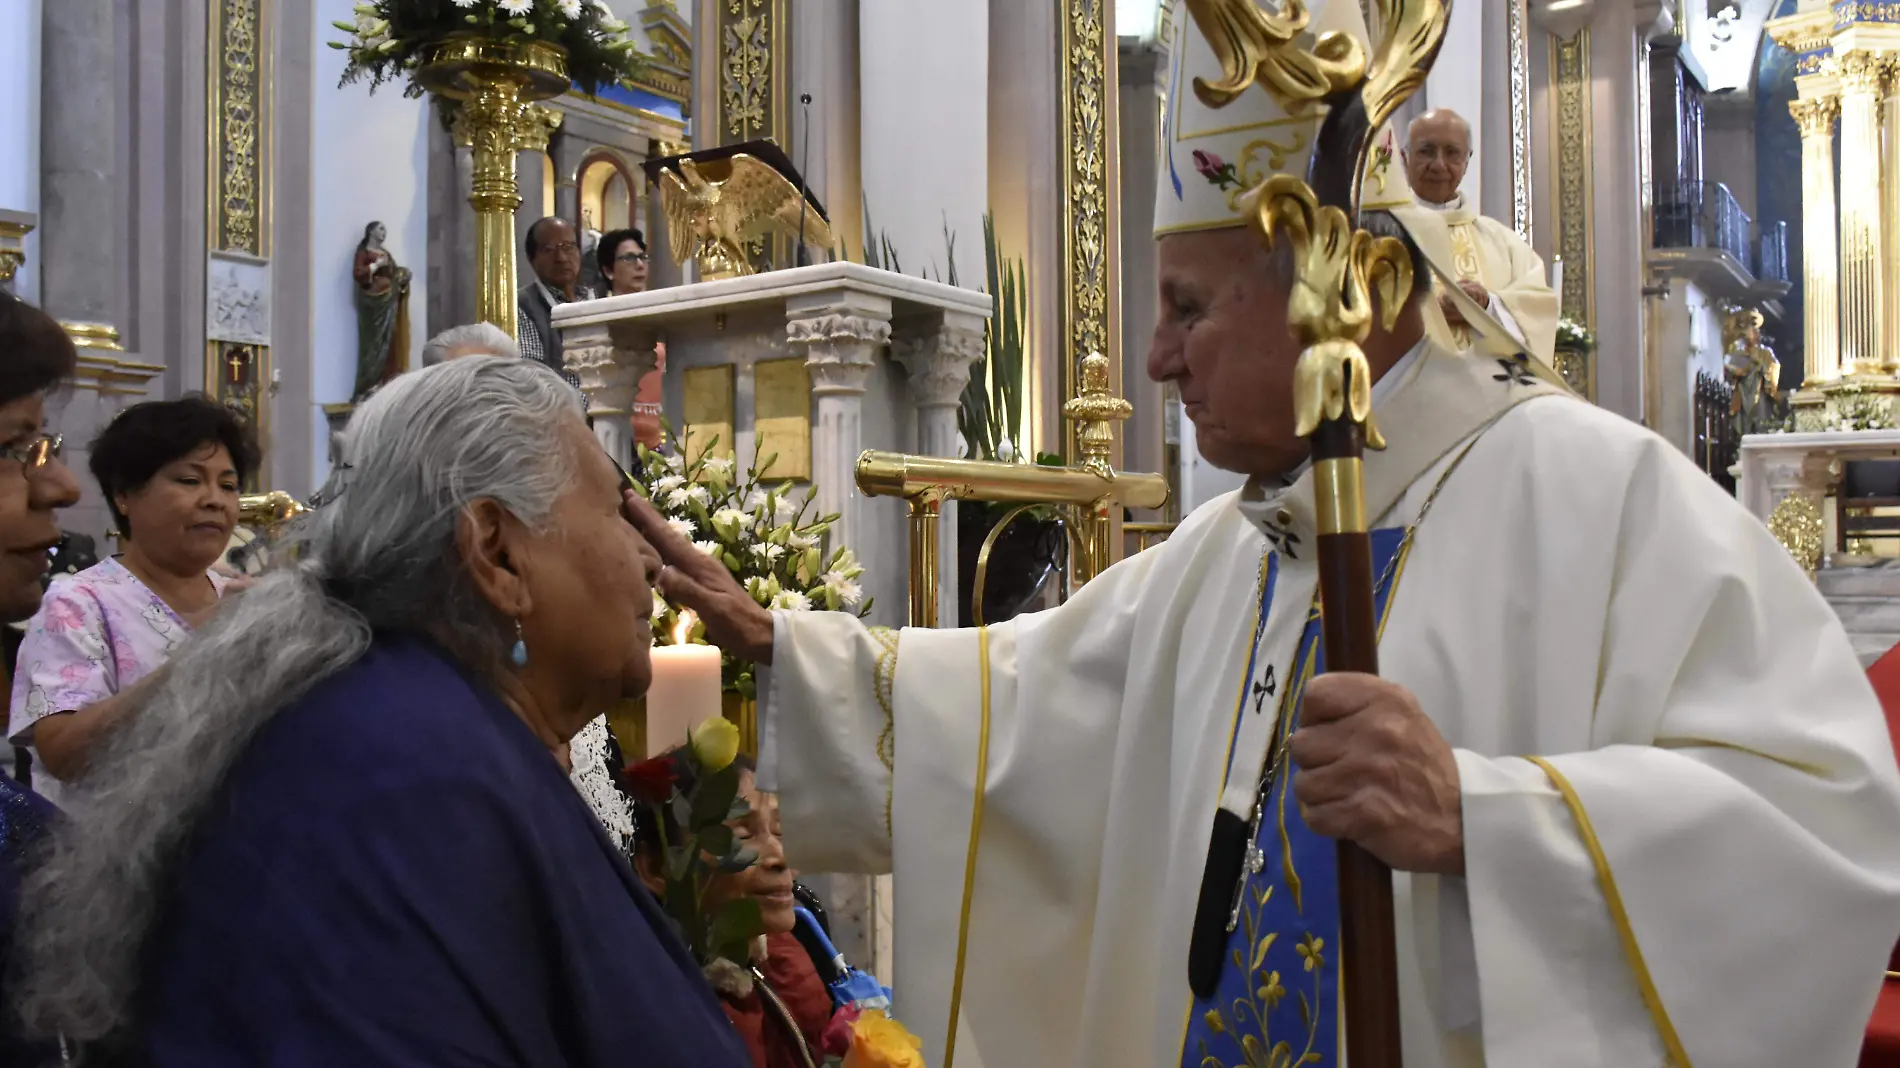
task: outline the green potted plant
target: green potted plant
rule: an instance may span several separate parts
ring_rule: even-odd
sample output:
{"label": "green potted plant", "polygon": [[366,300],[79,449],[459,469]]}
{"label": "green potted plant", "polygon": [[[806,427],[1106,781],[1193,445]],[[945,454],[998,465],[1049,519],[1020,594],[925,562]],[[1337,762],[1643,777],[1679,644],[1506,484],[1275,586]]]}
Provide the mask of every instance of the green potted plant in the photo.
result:
{"label": "green potted plant", "polygon": [[[1027,462],[1023,439],[1027,317],[1025,267],[1021,260],[1004,260],[998,249],[993,220],[985,214],[986,290],[996,303],[986,330],[986,360],[973,370],[960,402],[959,427],[968,458],[1004,462]],[[996,623],[1016,616],[1038,596],[1057,567],[1066,543],[1062,520],[1054,507],[1036,505],[1016,517],[996,538],[987,561],[981,622]],[[976,624],[974,585],[983,543],[994,528],[1017,506],[965,500],[957,503],[960,627]],[[1061,458],[1042,454],[1034,462],[1061,464]]]}

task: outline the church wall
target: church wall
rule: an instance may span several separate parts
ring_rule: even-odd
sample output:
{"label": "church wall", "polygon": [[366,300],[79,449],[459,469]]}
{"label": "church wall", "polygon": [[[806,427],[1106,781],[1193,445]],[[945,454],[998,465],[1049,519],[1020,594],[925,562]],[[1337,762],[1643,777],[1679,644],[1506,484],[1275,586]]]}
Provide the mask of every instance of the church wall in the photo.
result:
{"label": "church wall", "polygon": [[[1157,271],[1155,243],[1152,235],[1156,184],[1159,180],[1158,142],[1160,122],[1156,78],[1165,76],[1165,53],[1125,37],[1120,46],[1120,157],[1124,194],[1122,203],[1120,328],[1122,332],[1122,394],[1134,405],[1134,414],[1123,426],[1123,469],[1162,473],[1165,461],[1164,424],[1170,402],[1162,386],[1147,377],[1146,359],[1157,318]],[[1144,514],[1138,518],[1151,521],[1155,518]]]}
{"label": "church wall", "polygon": [[[1472,128],[1474,150],[1481,150],[1487,143],[1487,132],[1493,123],[1503,123],[1508,130],[1508,115],[1503,113],[1493,116],[1485,110],[1484,79],[1471,77],[1473,71],[1482,70],[1485,59],[1484,13],[1480,4],[1464,3],[1452,5],[1450,20],[1438,60],[1427,79],[1420,107],[1427,109],[1449,108],[1465,118]],[[1468,171],[1460,188],[1479,210],[1496,215],[1488,200],[1483,166],[1473,165]]]}
{"label": "church wall", "polygon": [[327,477],[327,428],[318,405],[349,401],[355,377],[357,324],[351,274],[355,248],[370,221],[382,221],[388,229],[387,247],[397,263],[414,271],[409,307],[411,366],[419,365],[428,308],[427,231],[428,123],[435,121],[424,101],[403,98],[401,85],[383,85],[373,96],[363,82],[337,88],[347,56],[325,44],[336,32],[328,23],[349,18],[352,0],[316,0],[309,45],[315,57],[310,172],[311,353],[308,371],[313,405],[307,411],[314,484]]}
{"label": "church wall", "polygon": [[813,194],[825,205],[833,232],[854,260],[863,246],[860,128],[862,111],[858,46],[860,17],[858,0],[805,0],[792,6],[793,101],[808,93],[813,99],[809,109],[797,105],[793,113],[793,145],[787,146]]}
{"label": "church wall", "polygon": [[1653,428],[1676,447],[1692,455],[1693,438],[1692,425],[1695,380],[1699,371],[1722,376],[1721,316],[1715,298],[1690,281],[1678,277],[1671,280],[1668,295],[1651,301],[1651,310],[1660,355],[1659,412]]}
{"label": "church wall", "polygon": [[[40,207],[39,175],[40,105],[40,42],[41,0],[12,0],[0,5],[0,146],[6,146],[0,153],[0,209],[38,214]],[[29,300],[38,301],[39,236],[37,232],[28,234],[24,241],[26,259],[15,275],[14,292]]]}

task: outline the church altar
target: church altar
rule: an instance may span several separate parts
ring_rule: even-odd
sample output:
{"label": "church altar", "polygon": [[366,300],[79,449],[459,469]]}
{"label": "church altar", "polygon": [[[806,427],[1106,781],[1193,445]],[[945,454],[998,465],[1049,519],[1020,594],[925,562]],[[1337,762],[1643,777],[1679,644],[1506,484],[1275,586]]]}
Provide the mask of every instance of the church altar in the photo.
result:
{"label": "church altar", "polygon": [[1833,515],[1824,505],[1840,479],[1845,462],[1900,458],[1900,429],[1762,434],[1745,435],[1741,444],[1737,496],[1746,508],[1768,525],[1777,538],[1811,574],[1820,568],[1834,536]]}
{"label": "church altar", "polygon": [[[848,262],[801,267],[567,304],[553,310],[552,323],[563,332],[567,366],[579,375],[598,437],[624,466],[632,459],[631,414],[639,379],[658,364],[657,346],[665,345],[663,408],[692,450],[719,434],[717,449],[745,464],[777,454],[771,475],[806,483],[815,492],[820,513],[839,513],[833,544],[850,546],[866,566],[866,590],[878,600],[877,618],[901,622],[906,588],[907,518],[896,501],[874,505],[860,497],[853,478],[858,456],[868,448],[946,457],[958,454],[957,406],[973,365],[982,358],[991,298],[980,292]],[[956,619],[955,554],[941,557],[942,618]]]}

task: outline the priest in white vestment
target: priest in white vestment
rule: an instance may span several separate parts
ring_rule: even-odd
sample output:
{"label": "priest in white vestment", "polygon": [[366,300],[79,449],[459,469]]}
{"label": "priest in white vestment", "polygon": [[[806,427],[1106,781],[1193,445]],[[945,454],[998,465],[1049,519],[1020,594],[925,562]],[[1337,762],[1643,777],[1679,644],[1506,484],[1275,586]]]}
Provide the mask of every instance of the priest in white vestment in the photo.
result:
{"label": "priest in white vestment", "polygon": [[[1487,311],[1533,356],[1549,366],[1553,361],[1559,298],[1550,286],[1544,261],[1515,230],[1474,210],[1460,188],[1472,160],[1471,129],[1466,120],[1450,109],[1435,109],[1419,116],[1411,122],[1402,154],[1405,175],[1421,209],[1444,225],[1420,225],[1408,214],[1407,227],[1433,261],[1451,271],[1454,282]],[[1442,307],[1453,331],[1452,347],[1468,347],[1471,330],[1449,301]]]}
{"label": "priest in white vestment", "polygon": [[[1833,612],[1764,527],[1660,437],[1543,382],[1526,361],[1453,351],[1424,337],[1422,283],[1392,330],[1368,338],[1376,419],[1391,447],[1364,462],[1380,589],[1382,677],[1314,677],[1314,483],[1293,425],[1287,303],[1294,267],[1241,226],[1241,196],[1277,168],[1303,173],[1319,114],[1288,115],[1257,85],[1220,109],[1203,102],[1192,79],[1220,73],[1189,6],[1177,19],[1157,214],[1161,309],[1147,370],[1176,384],[1209,460],[1252,477],[1245,489],[1198,508],[1166,543],[1113,566],[1059,608],[976,631],[867,628],[848,614],[768,612],[637,502],[635,520],[666,558],[664,593],[698,610],[717,643],[762,662],[760,715],[789,847],[806,870],[895,872],[896,1012],[922,1036],[931,1068],[985,1068],[1141,1068],[1338,1063],[1341,1049],[1331,840],[1353,839],[1396,868],[1398,951],[1406,1067],[1851,1065],[1900,924],[1900,776],[1877,704]],[[1200,905],[1217,811],[1245,821],[1268,802],[1244,888],[1207,887],[1233,931]],[[1358,3],[1316,0],[1306,46],[1323,29],[1365,36]],[[1190,982],[1191,947],[1211,930],[1220,984],[1211,994]]]}

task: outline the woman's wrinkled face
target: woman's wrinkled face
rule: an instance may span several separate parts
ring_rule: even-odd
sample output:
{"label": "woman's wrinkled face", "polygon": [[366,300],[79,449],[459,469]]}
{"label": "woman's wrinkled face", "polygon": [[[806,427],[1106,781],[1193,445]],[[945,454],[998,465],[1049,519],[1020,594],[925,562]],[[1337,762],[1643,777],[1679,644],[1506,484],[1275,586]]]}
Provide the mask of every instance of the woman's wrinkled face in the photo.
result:
{"label": "woman's wrinkled face", "polygon": [[58,457],[48,457],[42,465],[17,458],[28,453],[45,435],[43,398],[35,394],[0,405],[0,447],[10,455],[0,456],[0,623],[27,619],[38,609],[42,592],[41,580],[49,566],[49,552],[60,540],[55,510],[75,504],[80,490],[72,473]]}
{"label": "woman's wrinkled face", "polygon": [[749,803],[750,811],[741,819],[729,821],[739,845],[757,853],[757,863],[741,872],[714,876],[707,893],[708,909],[714,909],[727,901],[749,897],[759,904],[766,934],[779,934],[791,932],[796,924],[793,884],[797,873],[787,865],[782,841],[776,795],[759,793],[753,772],[741,772],[741,796]]}
{"label": "woman's wrinkled face", "polygon": [[229,450],[218,442],[205,442],[161,468],[143,485],[132,491],[118,494],[114,502],[126,518],[129,530],[120,533],[146,558],[182,575],[208,569],[223,555],[237,521],[240,489],[239,477]]}
{"label": "woman's wrinkled face", "polygon": [[660,567],[657,554],[623,516],[621,477],[601,445],[578,418],[569,418],[556,436],[559,445],[572,450],[575,479],[555,506],[546,529],[526,536],[526,560],[515,564],[528,593],[528,607],[519,619],[530,662],[521,670],[525,681],[545,683],[545,690],[598,709],[644,694],[651,679],[651,585]]}

